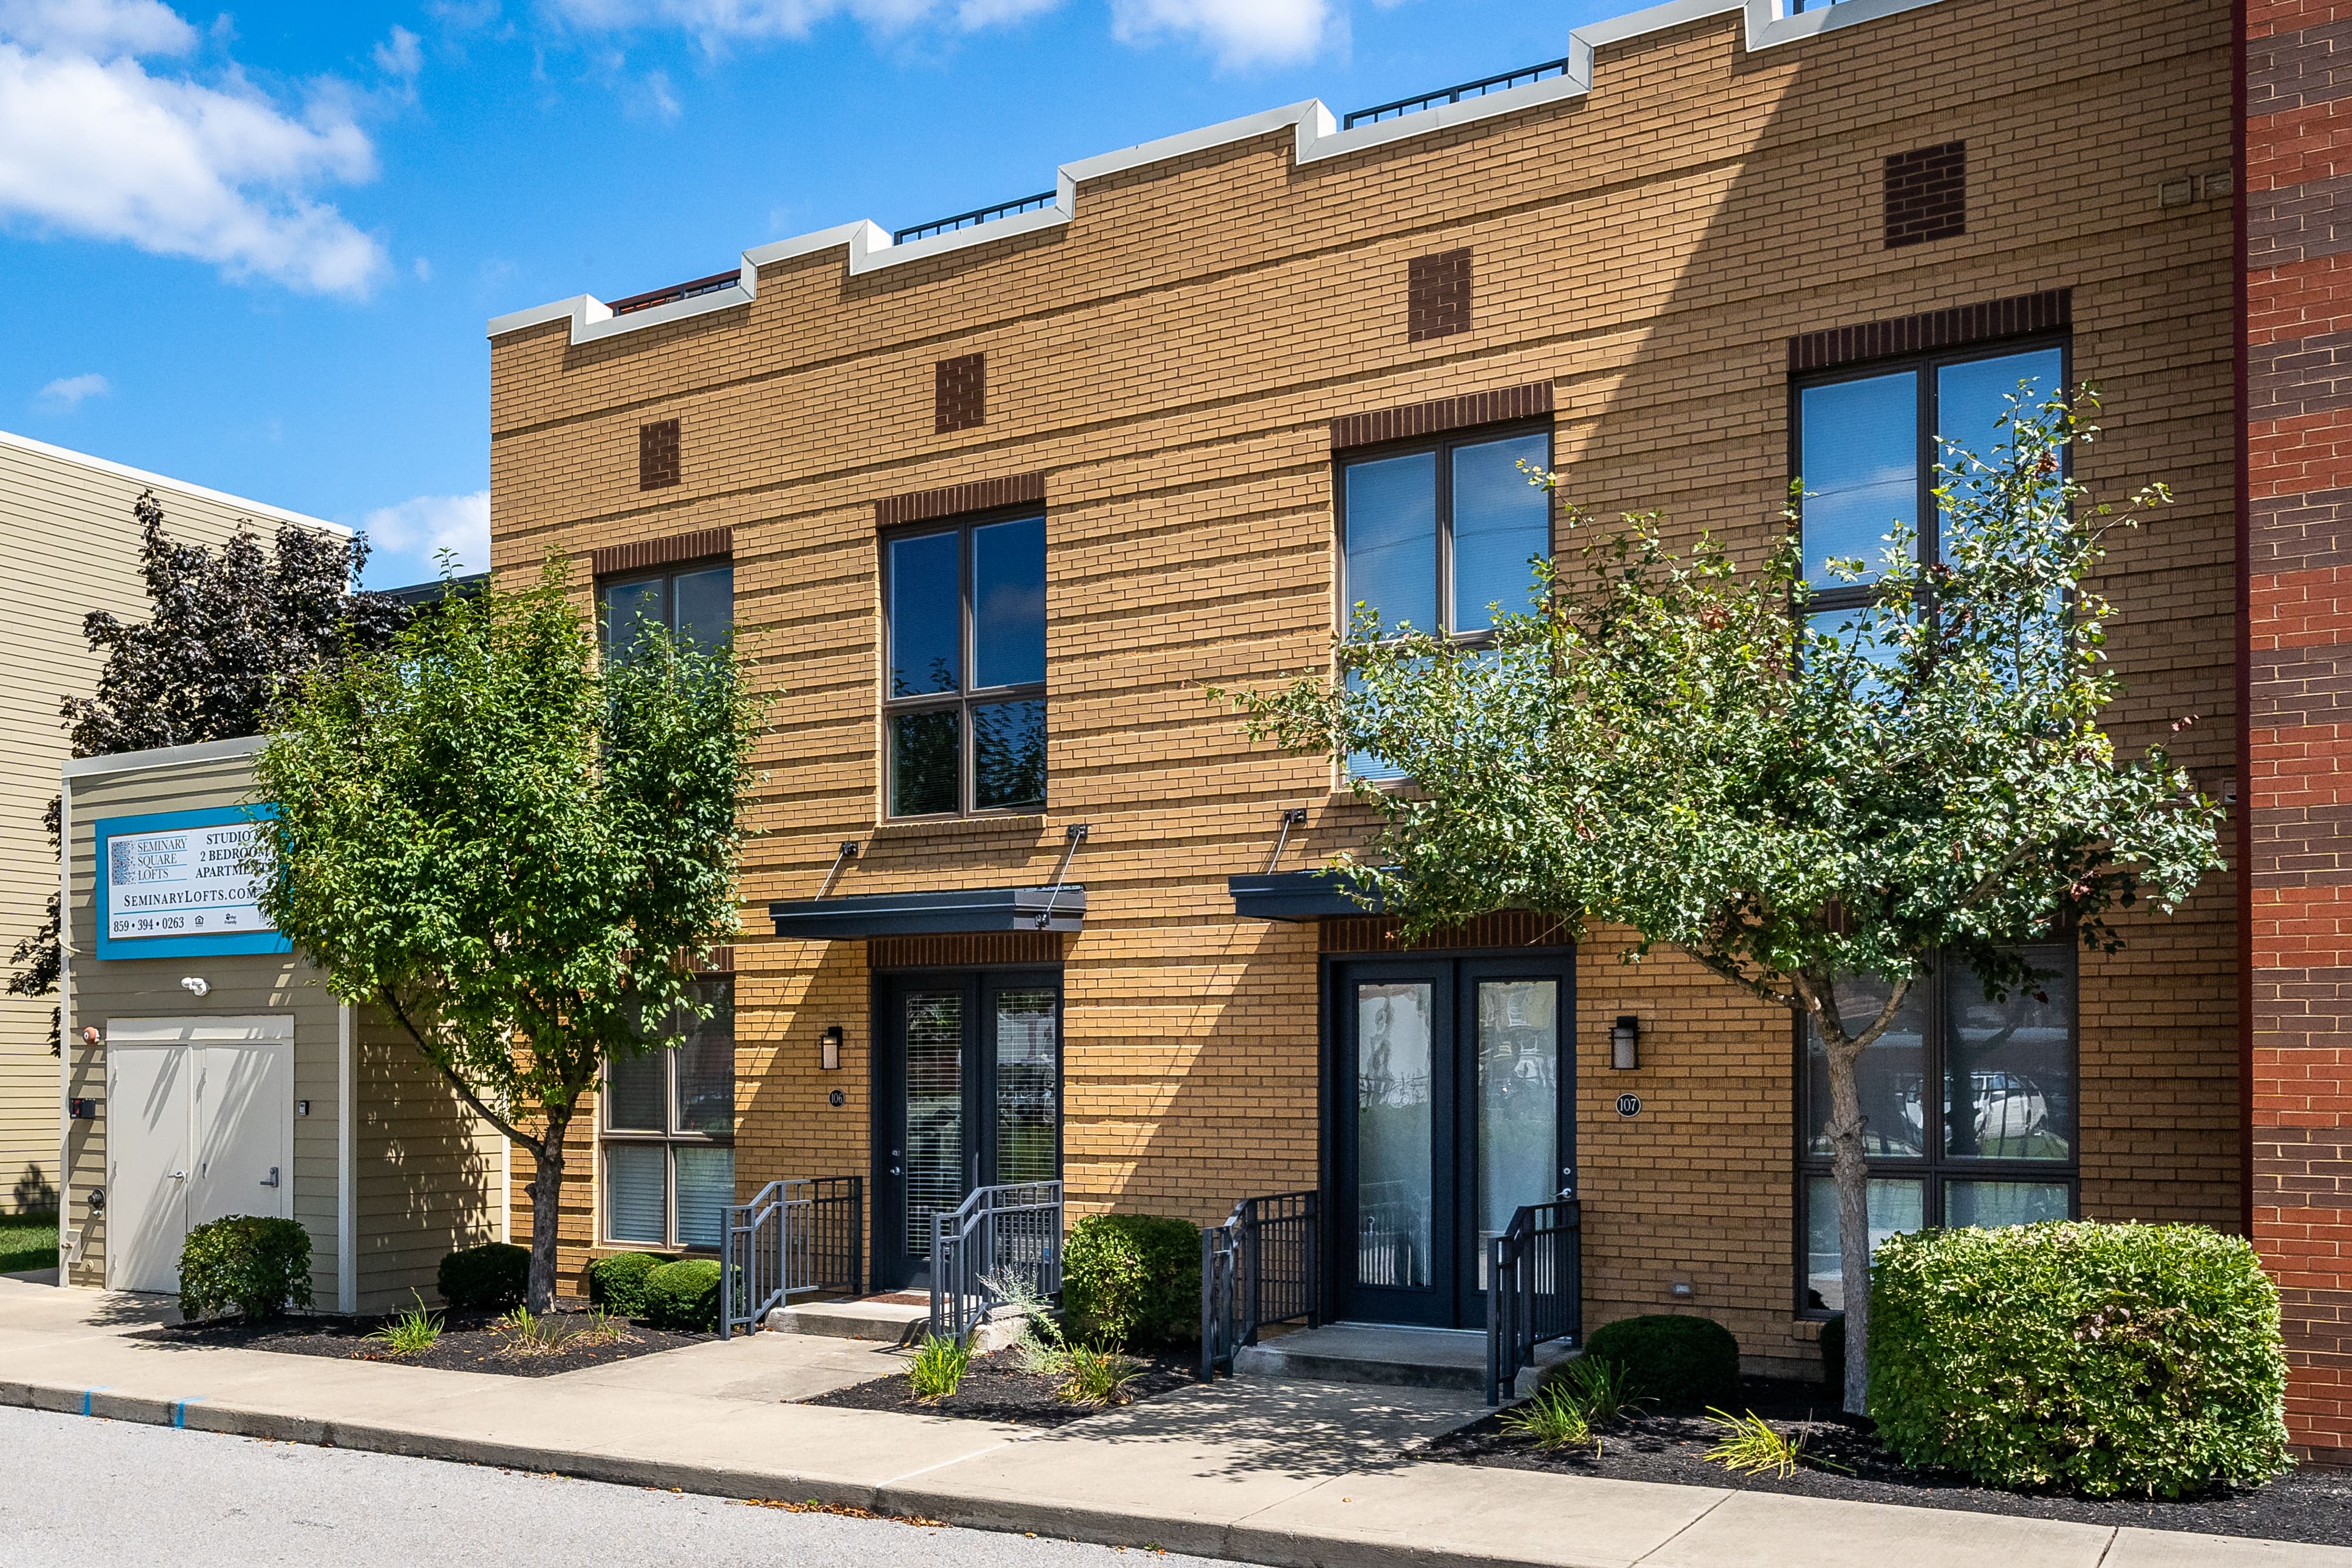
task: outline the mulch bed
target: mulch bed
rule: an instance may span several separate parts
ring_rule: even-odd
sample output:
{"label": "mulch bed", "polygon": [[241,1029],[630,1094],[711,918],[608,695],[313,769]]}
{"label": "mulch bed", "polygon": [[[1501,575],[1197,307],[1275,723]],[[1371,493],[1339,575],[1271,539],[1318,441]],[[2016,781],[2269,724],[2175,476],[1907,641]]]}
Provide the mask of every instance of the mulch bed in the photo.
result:
{"label": "mulch bed", "polygon": [[[131,1336],[167,1344],[227,1346],[278,1353],[527,1377],[548,1376],[715,1340],[715,1333],[673,1332],[630,1323],[624,1337],[603,1344],[564,1347],[552,1352],[525,1354],[509,1350],[510,1337],[494,1331],[496,1313],[443,1312],[444,1332],[431,1350],[401,1355],[365,1336],[388,1320],[381,1318],[300,1317],[252,1325],[235,1319],[146,1330]],[[558,1309],[560,1322],[572,1315]]]}
{"label": "mulch bed", "polygon": [[1837,1413],[1835,1393],[1816,1383],[1746,1379],[1738,1414],[1753,1411],[1786,1432],[1803,1430],[1809,1456],[1844,1466],[1853,1475],[1824,1469],[1804,1469],[1789,1477],[1740,1476],[1702,1457],[1719,1438],[1719,1429],[1701,1412],[1644,1412],[1601,1435],[1601,1451],[1538,1448],[1529,1439],[1503,1431],[1494,1416],[1439,1438],[1424,1451],[1431,1459],[1614,1479],[1749,1490],[1842,1500],[2326,1544],[2352,1545],[2352,1472],[2302,1469],[2253,1490],[2226,1490],[2188,1500],[2131,1499],[2095,1500],[2069,1495],[2025,1494],[1987,1489],[1955,1472],[1911,1470],[1878,1444],[1869,1421]]}
{"label": "mulch bed", "polygon": [[1139,1374],[1108,1406],[1092,1406],[1057,1399],[1060,1379],[1025,1372],[1015,1351],[1006,1350],[974,1357],[954,1394],[930,1402],[917,1400],[904,1374],[861,1383],[801,1402],[811,1405],[976,1419],[1037,1427],[1053,1427],[1194,1384],[1196,1364],[1181,1358],[1138,1354]]}

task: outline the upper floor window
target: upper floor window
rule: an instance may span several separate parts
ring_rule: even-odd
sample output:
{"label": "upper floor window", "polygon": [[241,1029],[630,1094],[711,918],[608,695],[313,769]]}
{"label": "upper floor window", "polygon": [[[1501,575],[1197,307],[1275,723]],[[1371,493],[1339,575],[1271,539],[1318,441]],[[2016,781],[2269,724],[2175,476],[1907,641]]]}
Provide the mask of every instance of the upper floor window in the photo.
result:
{"label": "upper floor window", "polygon": [[600,612],[608,660],[625,662],[645,624],[658,624],[677,637],[707,647],[724,642],[733,630],[733,588],[731,562],[707,563],[604,580],[599,585]]}
{"label": "upper floor window", "polygon": [[1486,433],[1381,451],[1341,463],[1339,486],[1343,622],[1362,604],[1379,613],[1383,632],[1411,628],[1466,637],[1491,630],[1495,604],[1508,612],[1527,609],[1533,581],[1530,559],[1551,553],[1549,496],[1518,465],[1540,471],[1550,466],[1549,434],[1537,430],[1498,436]]}
{"label": "upper floor window", "polygon": [[887,536],[882,545],[885,661],[884,718],[887,816],[906,817],[1043,809],[1046,786],[1045,615],[1045,524],[1042,514],[961,521]]}
{"label": "upper floor window", "polygon": [[675,1017],[669,1027],[685,1037],[681,1044],[606,1062],[598,1151],[603,1173],[603,1241],[667,1249],[717,1248],[722,1240],[727,1208],[733,1201],[734,1067],[733,982],[728,976],[709,976],[695,982],[701,1001],[713,1009],[709,1018]]}
{"label": "upper floor window", "polygon": [[[1850,370],[1800,382],[1794,392],[1796,467],[1806,491],[1801,508],[1805,568],[1818,621],[1832,624],[1874,599],[1875,580],[1884,572],[1890,532],[1898,525],[1916,533],[1913,547],[1924,565],[1939,559],[1939,528],[1928,520],[1937,517],[1937,465],[1947,457],[1938,437],[1990,465],[2009,434],[1997,424],[2021,381],[2032,382],[2029,406],[2064,391],[2067,372],[2065,344],[2052,342],[2026,348],[1973,349]],[[1827,569],[1832,559],[1862,560],[1865,570],[1860,582],[1842,583]]]}

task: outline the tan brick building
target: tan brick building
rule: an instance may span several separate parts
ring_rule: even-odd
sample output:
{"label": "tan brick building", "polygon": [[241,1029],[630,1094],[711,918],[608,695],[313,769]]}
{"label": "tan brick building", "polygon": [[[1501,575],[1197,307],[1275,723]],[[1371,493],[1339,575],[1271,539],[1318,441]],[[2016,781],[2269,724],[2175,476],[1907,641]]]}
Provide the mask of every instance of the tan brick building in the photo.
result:
{"label": "tan brick building", "polygon": [[[1278,756],[1204,692],[1326,668],[1344,601],[1472,630],[1549,525],[1500,475],[1532,455],[1594,512],[1654,508],[1759,552],[1799,465],[1829,502],[1917,508],[1929,436],[1990,426],[1989,397],[2023,374],[2099,385],[2106,434],[2080,469],[2106,496],[2164,479],[2179,502],[2109,558],[2127,748],[2196,714],[2177,748],[2212,793],[2236,788],[2231,18],[2187,0],[2019,7],[1989,0],[1857,0],[1793,12],[1736,3],[1673,5],[1570,38],[1567,60],[1492,90],[1345,127],[1312,102],[1064,167],[1054,199],[933,234],[856,225],[746,252],[740,271],[607,306],[584,297],[493,321],[493,554],[503,573],[561,552],[618,608],[701,628],[729,615],[776,700],[747,862],[730,1029],[612,1093],[566,1221],[568,1274],[592,1248],[707,1242],[716,1194],[803,1175],[867,1178],[870,1284],[919,1279],[921,1218],[981,1180],[1059,1169],[1074,1205],[1216,1218],[1246,1195],[1321,1190],[1335,1311],[1402,1322],[1483,1323],[1472,1260],[1495,1212],[1548,1198],[1567,1166],[1583,1200],[1586,1323],[1651,1310],[1715,1315],[1759,1364],[1812,1357],[1825,1239],[1809,1197],[1801,1052],[1787,1020],[1678,959],[1623,967],[1607,932],[1570,951],[1543,921],[1497,916],[1445,950],[1399,955],[1387,927],[1288,878],[1362,841],[1370,820],[1328,762]],[[1889,1058],[1874,1102],[1888,1225],[2059,1213],[2242,1225],[2237,891],[2226,876],[2112,957],[2088,956],[2049,1009],[1988,1009],[1953,976]],[[1610,1031],[1638,1019],[1638,1067],[1612,1069]]]}

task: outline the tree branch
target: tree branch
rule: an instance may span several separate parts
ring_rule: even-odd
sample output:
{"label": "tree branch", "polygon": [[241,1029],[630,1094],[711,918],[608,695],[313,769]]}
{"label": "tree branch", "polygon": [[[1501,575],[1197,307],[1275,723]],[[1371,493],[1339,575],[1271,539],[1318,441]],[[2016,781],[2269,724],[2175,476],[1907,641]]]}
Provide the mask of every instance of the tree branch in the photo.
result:
{"label": "tree branch", "polygon": [[378,987],[379,998],[424,1054],[470,1107],[514,1143],[525,1148],[537,1160],[544,1160],[547,1151],[546,1141],[525,1134],[508,1119],[491,1111],[469,1084],[428,1044],[389,987]]}
{"label": "tree branch", "polygon": [[1803,1011],[1803,1005],[1796,996],[1774,988],[1761,979],[1752,978],[1729,961],[1709,956],[1693,947],[1677,944],[1686,955],[1711,971],[1767,1000],[1793,1011]]}

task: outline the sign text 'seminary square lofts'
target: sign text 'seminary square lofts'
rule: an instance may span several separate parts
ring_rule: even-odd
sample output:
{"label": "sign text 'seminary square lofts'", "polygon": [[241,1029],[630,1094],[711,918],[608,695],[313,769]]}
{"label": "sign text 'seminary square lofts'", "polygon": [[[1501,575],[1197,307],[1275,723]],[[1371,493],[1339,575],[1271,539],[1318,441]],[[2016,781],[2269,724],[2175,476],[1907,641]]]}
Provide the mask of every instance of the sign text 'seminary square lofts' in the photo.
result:
{"label": "sign text 'seminary square lofts'", "polygon": [[[959,225],[890,232],[860,223],[746,252],[739,272],[606,305],[584,296],[491,322],[493,565],[519,576],[555,550],[612,617],[733,631],[774,702],[741,889],[748,935],[708,979],[723,1009],[680,1051],[623,1068],[581,1131],[564,1277],[602,1250],[711,1247],[725,1206],[781,1177],[863,1177],[866,1289],[923,1281],[931,1219],[980,1185],[1061,1177],[1072,1205],[1216,1219],[1251,1195],[1319,1194],[1328,1312],[1356,1321],[1483,1327],[1482,1243],[1518,1205],[1581,1197],[1585,1326],[1636,1312],[1696,1310],[1726,1322],[1758,1365],[1809,1366],[1839,1286],[1822,1103],[1789,1019],[1672,955],[1627,967],[1608,929],[1571,948],[1549,919],[1497,915],[1417,949],[1311,873],[1373,826],[1329,761],[1278,754],[1205,694],[1327,668],[1349,604],[1471,636],[1561,534],[1519,463],[1559,470],[1564,497],[1601,516],[1659,508],[1678,541],[1707,529],[1759,558],[1795,473],[1808,481],[1809,554],[1847,554],[1863,515],[1931,517],[1935,435],[1987,446],[2004,390],[2095,382],[2105,437],[2078,454],[2080,477],[2109,497],[2162,479],[2178,501],[2110,554],[2101,588],[2122,611],[2108,648],[2129,686],[2108,725],[2127,749],[2166,737],[2208,793],[2234,800],[2238,778],[2231,15],[2205,4],[1870,0],[1780,13],[1759,3],[1671,5],[1570,39],[1566,59],[1512,86],[1347,125],[1310,102],[1063,167],[1055,197]],[[2245,1230],[2239,890],[2225,874],[2176,917],[2135,916],[2118,955],[2050,950],[2047,998],[1990,1001],[1965,970],[1941,971],[1865,1073],[1877,1222],[1891,1229],[2062,1217],[2186,1220]]]}

